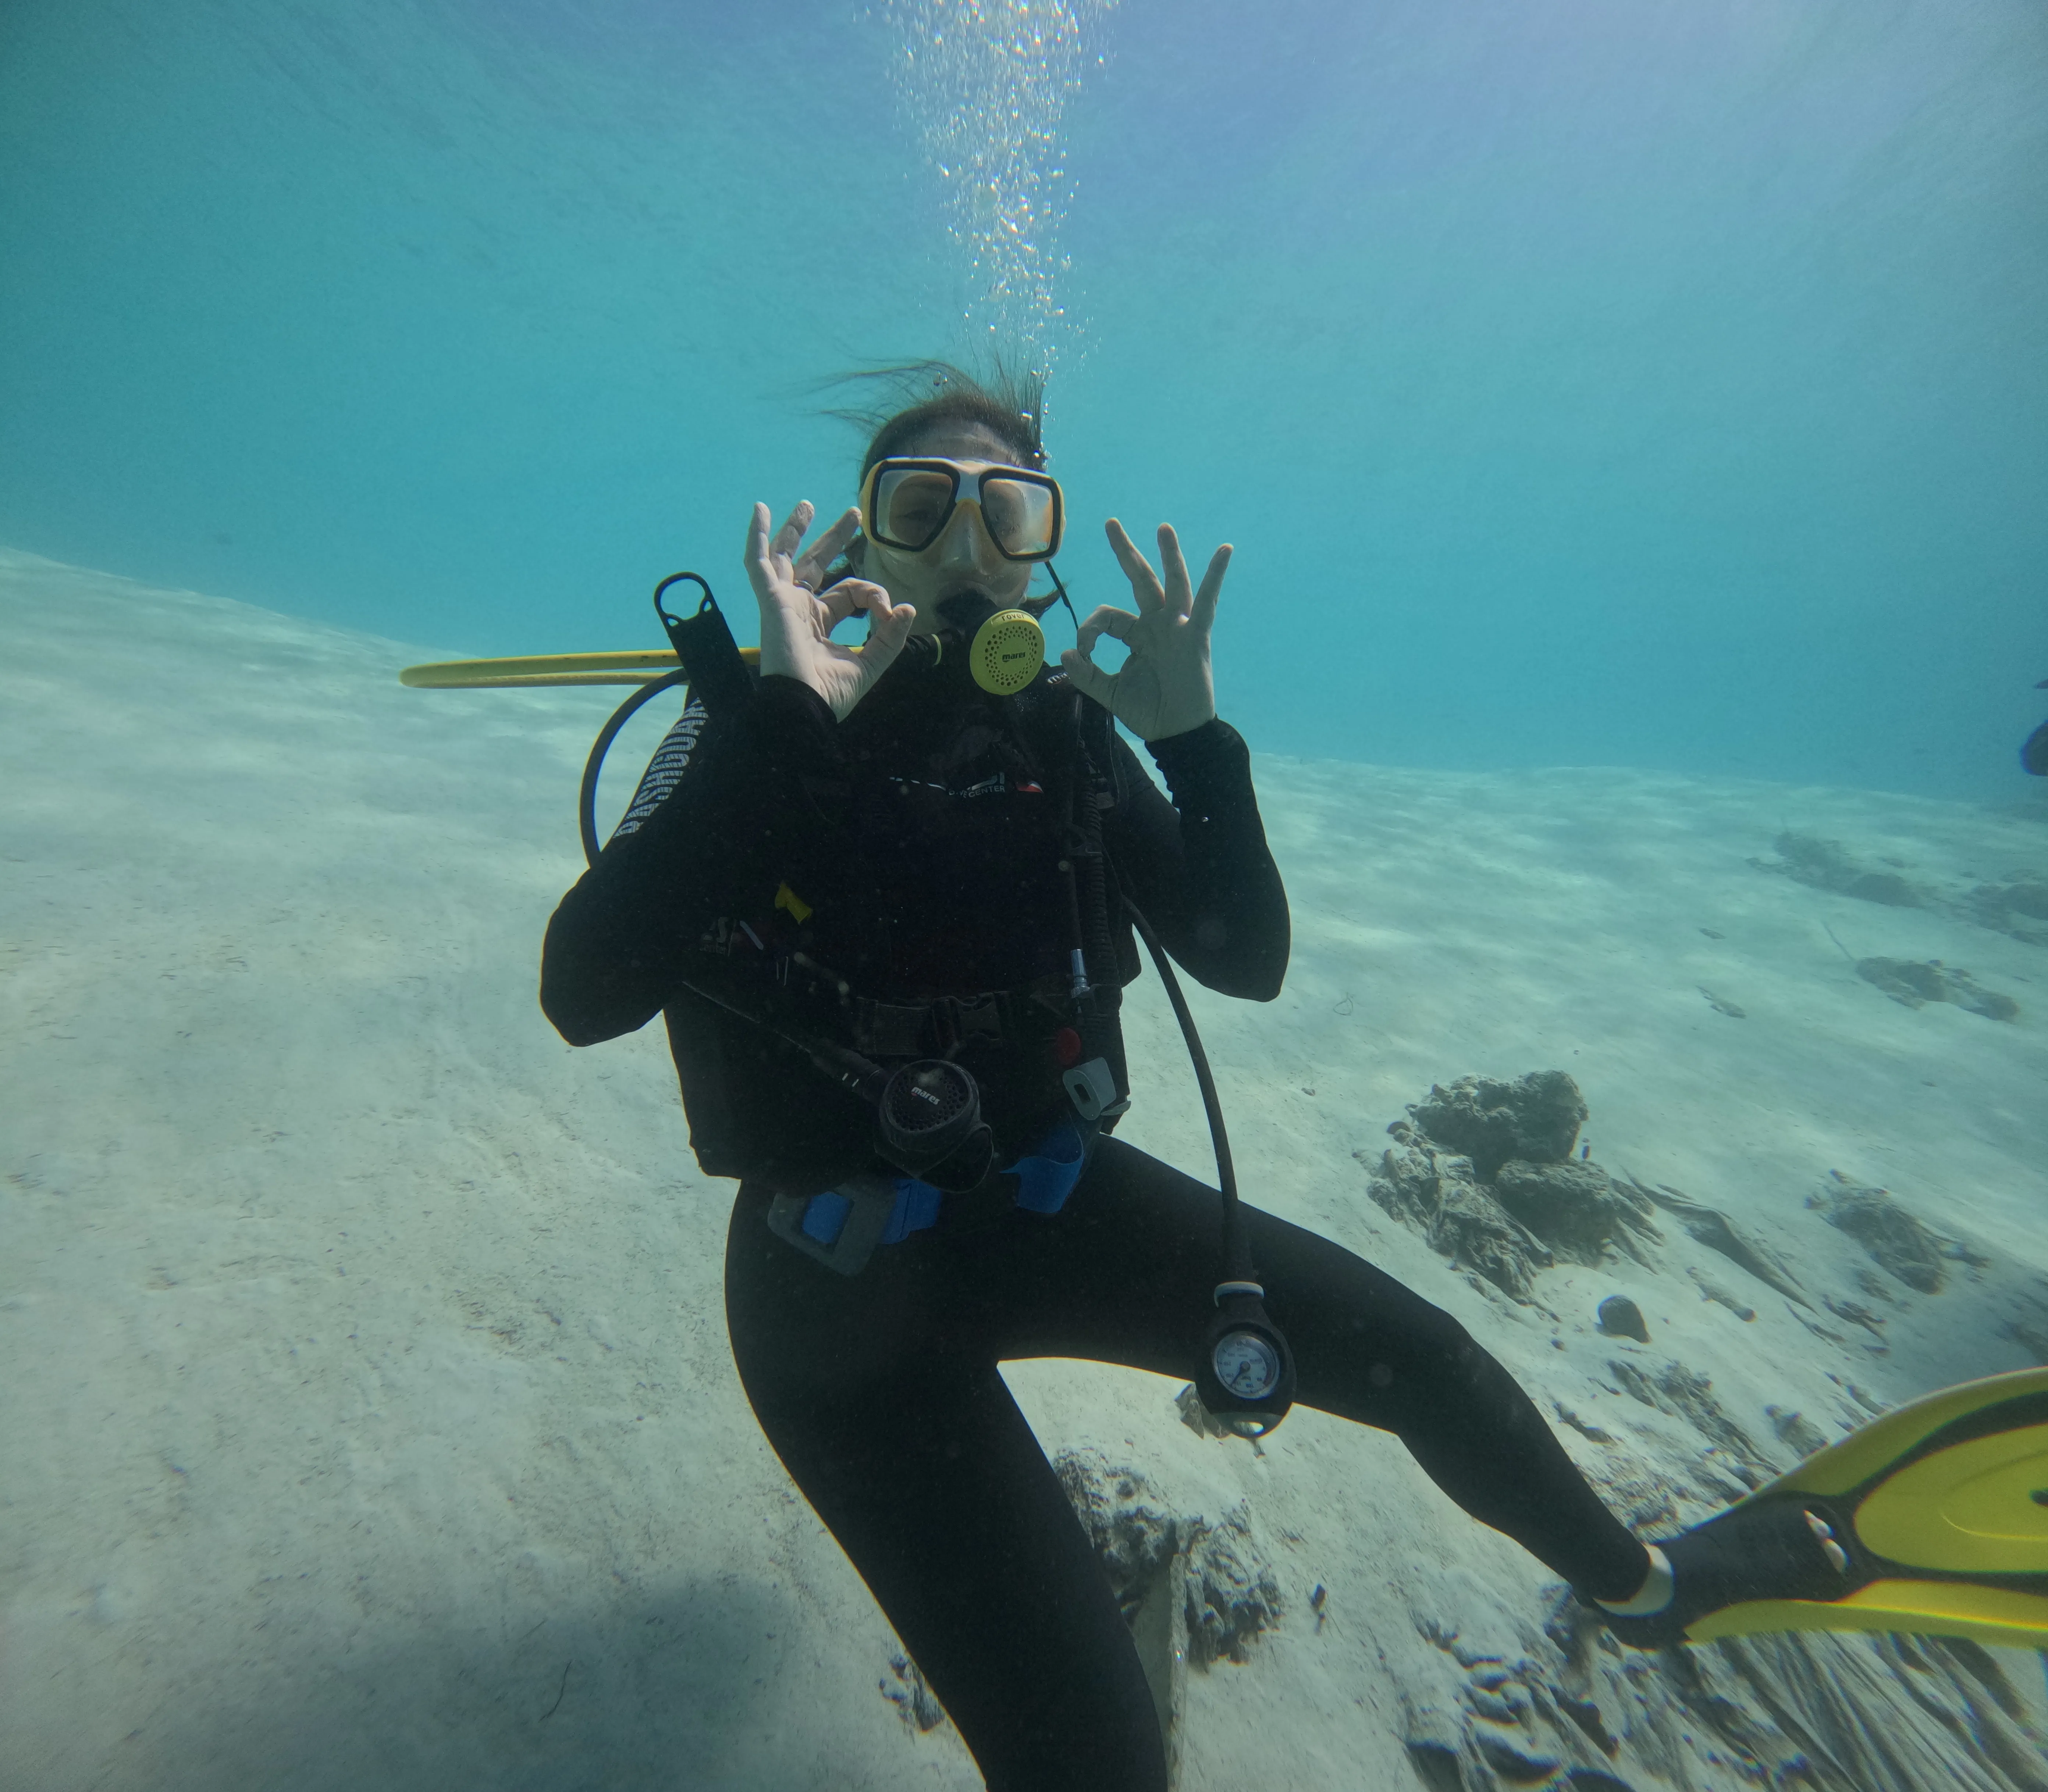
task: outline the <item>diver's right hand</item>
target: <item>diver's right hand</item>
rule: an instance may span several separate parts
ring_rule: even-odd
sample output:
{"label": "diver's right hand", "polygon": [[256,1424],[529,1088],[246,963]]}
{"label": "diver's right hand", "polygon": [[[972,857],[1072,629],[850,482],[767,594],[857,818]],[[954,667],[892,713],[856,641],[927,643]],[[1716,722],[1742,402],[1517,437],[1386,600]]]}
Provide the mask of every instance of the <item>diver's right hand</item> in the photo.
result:
{"label": "diver's right hand", "polygon": [[[837,720],[844,720],[900,652],[916,619],[914,607],[892,603],[882,587],[862,580],[844,579],[821,595],[813,587],[859,528],[859,511],[849,510],[801,560],[795,557],[813,518],[813,506],[799,502],[780,529],[770,536],[770,511],[765,503],[756,503],[748,535],[745,562],[760,611],[761,673],[796,678],[826,700]],[[832,630],[857,609],[868,611],[871,624],[867,641],[860,651],[830,639]]]}

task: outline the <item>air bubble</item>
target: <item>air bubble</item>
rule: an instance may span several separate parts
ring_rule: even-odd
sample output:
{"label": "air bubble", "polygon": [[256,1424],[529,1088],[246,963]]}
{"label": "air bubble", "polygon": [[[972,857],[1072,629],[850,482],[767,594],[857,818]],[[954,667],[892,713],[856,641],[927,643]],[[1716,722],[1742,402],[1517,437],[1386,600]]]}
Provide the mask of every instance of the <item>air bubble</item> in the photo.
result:
{"label": "air bubble", "polygon": [[[944,183],[941,200],[947,231],[965,254],[966,272],[981,292],[964,315],[983,323],[1010,351],[1048,365],[1061,341],[1072,341],[1076,327],[1054,291],[1071,263],[1057,249],[1057,237],[1076,183],[1070,181],[1059,136],[1066,103],[1078,88],[1091,38],[1115,0],[1010,0],[998,7],[984,0],[882,0],[882,18],[902,32],[906,46],[895,80],[899,97],[919,134],[929,164]],[[910,45],[928,45],[931,53],[919,56]]]}

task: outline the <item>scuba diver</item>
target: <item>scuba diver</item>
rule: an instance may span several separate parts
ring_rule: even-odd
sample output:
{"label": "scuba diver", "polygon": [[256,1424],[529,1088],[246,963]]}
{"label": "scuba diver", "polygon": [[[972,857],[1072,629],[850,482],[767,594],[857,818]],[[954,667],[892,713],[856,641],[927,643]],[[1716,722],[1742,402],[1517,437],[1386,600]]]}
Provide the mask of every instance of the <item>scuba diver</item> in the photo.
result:
{"label": "scuba diver", "polygon": [[[1639,1541],[1594,1492],[1521,1387],[1454,1319],[1341,1246],[1212,1189],[1114,1136],[1131,1090],[1116,1014],[1145,934],[1212,991],[1259,1002],[1279,993],[1290,947],[1287,901],[1262,827],[1244,740],[1215,712],[1209,644],[1232,549],[1218,549],[1197,583],[1170,526],[1159,529],[1156,567],[1112,519],[1106,529],[1135,607],[1095,609],[1057,667],[1030,662],[1006,685],[1000,665],[1038,609],[1029,582],[1061,547],[1065,500],[1046,468],[1034,390],[989,389],[952,370],[932,395],[882,421],[863,458],[858,500],[807,549],[813,506],[800,502],[779,528],[756,506],[744,554],[761,621],[758,676],[692,668],[694,696],[616,832],[552,917],[544,949],[541,1005],[570,1044],[597,1044],[665,1015],[695,1151],[705,1175],[740,1179],[727,1233],[725,1285],[730,1340],[745,1393],[781,1460],[858,1570],[997,1792],[1164,1788],[1167,1754],[1138,1652],[1082,1524],[998,1370],[1006,1360],[1084,1358],[1194,1381],[1212,1410],[1247,1388],[1270,1420],[1283,1368],[1294,1400],[1395,1435],[1451,1500],[1530,1551],[1635,1643],[1671,1643],[1703,1610],[1763,1594],[1828,1600],[1868,1576],[1812,1503],[1742,1507],[1658,1547]],[[1230,1301],[1255,1313],[1243,1383],[1208,1348]],[[1217,1281],[1235,1223],[1255,1272]],[[1144,743],[1172,796],[1149,778],[1111,718]],[[1128,652],[1114,673],[1092,657],[1105,635]],[[859,648],[832,638],[856,615],[867,622]]]}
{"label": "scuba diver", "polygon": [[[2022,746],[2020,756],[2023,770],[2031,775],[2048,777],[2048,723],[2044,723],[2035,729]],[[2037,683],[2036,689],[2048,689],[2048,678]]]}

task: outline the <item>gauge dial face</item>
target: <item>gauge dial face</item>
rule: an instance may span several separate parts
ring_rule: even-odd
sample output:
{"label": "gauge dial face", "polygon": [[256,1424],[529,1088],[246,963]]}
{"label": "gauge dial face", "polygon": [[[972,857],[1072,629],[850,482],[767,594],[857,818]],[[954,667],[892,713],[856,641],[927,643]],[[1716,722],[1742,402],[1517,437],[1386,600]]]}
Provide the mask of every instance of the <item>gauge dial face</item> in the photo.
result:
{"label": "gauge dial face", "polygon": [[1221,1386],[1242,1399],[1260,1399],[1271,1393],[1280,1379],[1281,1363],[1277,1350],[1264,1338],[1251,1332],[1230,1332],[1217,1340],[1212,1352],[1212,1363]]}

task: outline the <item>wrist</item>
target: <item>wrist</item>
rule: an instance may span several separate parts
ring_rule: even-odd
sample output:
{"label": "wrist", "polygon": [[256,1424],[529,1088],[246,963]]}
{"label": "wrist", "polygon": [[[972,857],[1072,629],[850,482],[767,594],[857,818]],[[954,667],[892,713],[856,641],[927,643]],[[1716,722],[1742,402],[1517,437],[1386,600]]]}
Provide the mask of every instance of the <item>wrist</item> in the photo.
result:
{"label": "wrist", "polygon": [[758,651],[758,671],[762,677],[780,677],[808,683],[787,641],[764,628]]}
{"label": "wrist", "polygon": [[1148,751],[1172,784],[1175,778],[1184,775],[1200,778],[1232,766],[1242,766],[1248,762],[1245,745],[1233,728],[1219,717],[1212,716],[1207,722],[1179,734],[1146,742]]}
{"label": "wrist", "polygon": [[1158,745],[1192,734],[1216,720],[1216,712],[1212,706],[1198,712],[1191,710],[1159,718],[1152,730],[1143,734],[1140,737],[1148,747]]}

